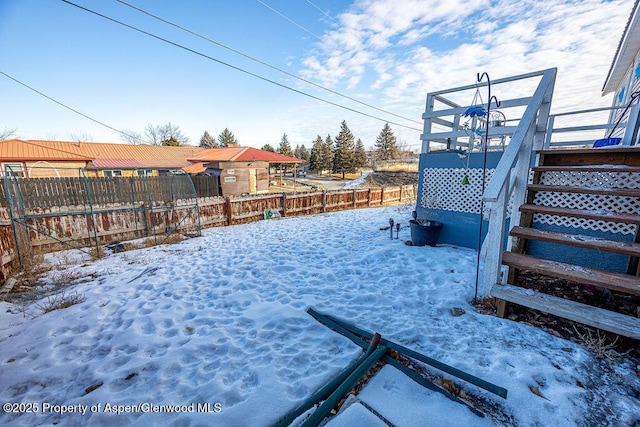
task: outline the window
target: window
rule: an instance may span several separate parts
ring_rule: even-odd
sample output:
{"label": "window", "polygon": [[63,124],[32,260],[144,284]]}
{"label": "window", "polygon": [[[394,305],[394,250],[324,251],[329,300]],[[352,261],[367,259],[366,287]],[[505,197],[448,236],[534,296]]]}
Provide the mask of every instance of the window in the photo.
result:
{"label": "window", "polygon": [[137,176],[153,176],[153,170],[149,169],[138,169],[137,171],[136,169]]}
{"label": "window", "polygon": [[120,170],[104,170],[103,172],[103,176],[106,177],[122,177],[122,171]]}
{"label": "window", "polygon": [[1,173],[3,177],[5,174],[5,171],[8,176],[22,177],[26,176],[24,168],[22,163],[1,163],[2,169]]}

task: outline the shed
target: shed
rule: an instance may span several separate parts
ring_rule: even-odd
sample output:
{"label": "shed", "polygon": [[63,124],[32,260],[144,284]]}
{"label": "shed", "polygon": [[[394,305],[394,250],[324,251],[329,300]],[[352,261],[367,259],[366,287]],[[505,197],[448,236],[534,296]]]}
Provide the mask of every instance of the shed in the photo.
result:
{"label": "shed", "polygon": [[206,164],[204,174],[220,177],[220,185],[223,196],[232,195],[255,194],[269,193],[269,161],[214,161]]}

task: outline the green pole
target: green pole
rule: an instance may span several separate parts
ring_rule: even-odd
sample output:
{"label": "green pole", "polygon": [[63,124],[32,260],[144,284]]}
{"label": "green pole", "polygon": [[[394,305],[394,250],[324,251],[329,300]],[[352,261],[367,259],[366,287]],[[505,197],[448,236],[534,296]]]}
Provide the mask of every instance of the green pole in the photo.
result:
{"label": "green pole", "polygon": [[369,354],[366,358],[311,415],[300,427],[316,427],[340,401],[362,378],[380,359],[388,349],[383,346],[379,346],[373,353]]}
{"label": "green pole", "polygon": [[7,173],[8,169],[8,165],[5,165],[4,175],[5,193],[6,191],[7,204],[9,211],[11,222],[16,248],[18,258],[21,268],[23,267],[22,259],[19,244],[19,240],[17,234],[12,204],[13,202],[11,195],[11,192],[9,188],[9,177]]}

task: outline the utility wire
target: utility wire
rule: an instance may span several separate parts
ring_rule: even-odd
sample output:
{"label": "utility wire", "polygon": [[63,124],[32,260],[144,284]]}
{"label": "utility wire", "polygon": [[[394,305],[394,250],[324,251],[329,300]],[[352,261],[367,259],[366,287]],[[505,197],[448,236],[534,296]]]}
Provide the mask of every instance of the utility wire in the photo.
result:
{"label": "utility wire", "polygon": [[129,3],[123,0],[117,0],[118,2],[142,13],[148,16],[179,29],[216,45],[265,66],[308,84],[342,97],[357,103],[384,113],[409,121],[422,125],[422,122],[402,116],[369,104],[320,85],[258,59],[221,43],[206,36],[202,35],[180,25],[153,14],[147,11]]}
{"label": "utility wire", "polygon": [[63,107],[81,116],[118,133],[131,139],[137,140],[140,142],[144,142],[139,137],[132,135],[126,133],[100,121],[89,116],[73,108],[68,106],[61,102],[53,98],[17,79],[9,75],[2,71],[0,71],[0,75],[1,74],[19,84],[38,94]]}
{"label": "utility wire", "polygon": [[322,41],[321,37],[318,36],[312,32],[296,22],[265,3],[264,2],[260,0],[255,0],[272,11],[303,30],[304,31]]}
{"label": "utility wire", "polygon": [[337,20],[330,15],[319,7],[309,0],[304,0],[308,3],[323,14],[335,23],[340,24]]}
{"label": "utility wire", "polygon": [[379,121],[393,124],[405,128],[421,132],[423,130],[394,122],[345,106],[333,102],[310,94],[285,85],[220,60],[205,54],[172,41],[125,23],[74,3],[68,0],[60,0],[63,2],[92,14],[113,22],[156,39],[215,62],[267,82],[291,91],[308,97],[361,115],[369,117]]}

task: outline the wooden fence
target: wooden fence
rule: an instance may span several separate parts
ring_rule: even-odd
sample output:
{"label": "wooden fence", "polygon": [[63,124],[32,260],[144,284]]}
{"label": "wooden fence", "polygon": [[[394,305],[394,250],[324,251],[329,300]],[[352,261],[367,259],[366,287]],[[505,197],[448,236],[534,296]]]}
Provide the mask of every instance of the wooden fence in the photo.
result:
{"label": "wooden fence", "polygon": [[[266,209],[278,211],[282,217],[307,215],[351,209],[415,202],[417,185],[395,187],[341,190],[294,194],[275,194],[241,197],[206,197],[194,199],[175,199],[169,203],[157,200],[150,204],[148,200],[130,202],[131,197],[126,198],[124,202],[94,204],[89,212],[82,203],[75,205],[71,204],[75,199],[67,199],[70,203],[62,206],[49,206],[50,201],[36,207],[29,206],[25,208],[25,221],[29,224],[28,239],[34,253],[45,253],[68,248],[64,241],[89,244],[95,238],[102,245],[113,242],[157,235],[163,233],[178,223],[181,231],[192,230],[200,226],[204,228],[246,223],[262,220]],[[11,218],[7,208],[0,207],[0,254],[1,258],[0,281],[8,277],[12,270],[19,267],[16,261],[16,247]],[[15,227],[25,227],[14,222]],[[121,195],[127,193],[123,188]]]}
{"label": "wooden fence", "polygon": [[[211,197],[220,195],[219,176],[192,176],[181,174],[150,177],[143,176],[127,177],[75,177],[53,178],[11,178],[10,184],[17,187],[21,195],[25,208],[64,206],[72,206],[88,204],[103,204],[145,202],[152,200],[169,200],[200,197]],[[0,205],[7,206],[6,190],[4,181],[0,187]]]}

